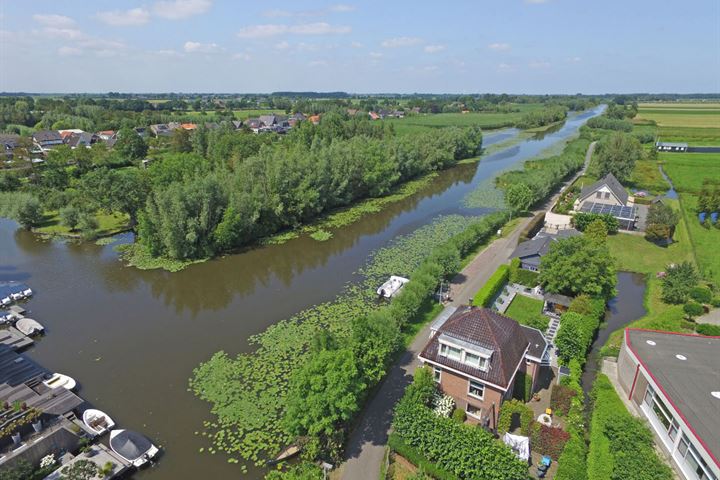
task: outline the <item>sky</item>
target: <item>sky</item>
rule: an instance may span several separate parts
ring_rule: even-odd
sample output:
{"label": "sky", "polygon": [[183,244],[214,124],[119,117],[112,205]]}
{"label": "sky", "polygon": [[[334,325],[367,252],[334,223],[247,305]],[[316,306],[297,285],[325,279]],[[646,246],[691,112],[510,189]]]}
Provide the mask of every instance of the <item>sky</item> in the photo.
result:
{"label": "sky", "polygon": [[587,94],[644,92],[667,93],[720,93],[720,0],[686,0],[680,4],[665,0],[413,0],[344,0],[340,3],[303,0],[263,2],[240,0],[93,0],[0,0],[0,91],[69,93],[78,92],[197,92],[218,93],[292,91],[344,91],[356,93],[583,93]]}

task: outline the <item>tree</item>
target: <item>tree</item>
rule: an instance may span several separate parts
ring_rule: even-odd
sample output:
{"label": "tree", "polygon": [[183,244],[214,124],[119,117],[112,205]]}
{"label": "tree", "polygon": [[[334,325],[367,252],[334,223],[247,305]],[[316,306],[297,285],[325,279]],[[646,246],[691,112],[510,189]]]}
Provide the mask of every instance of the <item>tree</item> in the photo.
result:
{"label": "tree", "polygon": [[15,214],[15,218],[22,226],[28,230],[38,225],[43,220],[43,212],[40,203],[36,197],[30,196],[23,196],[19,201],[19,203],[16,208]]}
{"label": "tree", "polygon": [[182,128],[173,130],[170,140],[170,146],[172,151],[178,153],[188,153],[193,150],[193,146],[190,140],[190,132]]}
{"label": "tree", "polygon": [[699,277],[693,265],[689,262],[684,262],[680,264],[670,266],[666,269],[665,276],[662,281],[662,298],[664,302],[672,304],[680,304],[686,301],[692,288],[696,286],[699,280]]}
{"label": "tree", "polygon": [[642,155],[642,147],[638,140],[633,136],[622,132],[616,132],[600,141],[596,153],[596,162],[598,170],[598,175],[604,176],[611,172],[618,180],[622,182],[628,179],[632,173],[636,162]]}
{"label": "tree", "polygon": [[79,222],[80,218],[80,213],[79,209],[73,206],[68,206],[63,208],[59,211],[59,215],[61,223],[72,231],[76,228]]}
{"label": "tree", "polygon": [[619,226],[618,220],[610,214],[603,214],[579,212],[572,216],[571,223],[578,231],[584,232],[588,225],[596,220],[602,220],[605,224],[608,234],[612,234],[617,233]]}
{"label": "tree", "polygon": [[587,337],[587,332],[580,323],[582,320],[582,315],[571,312],[563,315],[560,328],[555,339],[555,344],[558,349],[558,356],[566,366],[570,360],[574,358],[580,359],[584,358],[587,348],[590,343],[591,339]]}
{"label": "tree", "polygon": [[99,223],[96,217],[92,214],[88,212],[82,212],[78,214],[77,224],[77,228],[81,231],[83,239],[90,239],[94,237],[99,227]]}
{"label": "tree", "polygon": [[671,240],[674,234],[675,227],[679,221],[679,215],[673,208],[660,202],[652,204],[649,208],[646,223],[646,231],[645,238],[650,241],[656,241]]}
{"label": "tree", "polygon": [[596,219],[589,223],[584,232],[584,235],[589,239],[593,241],[600,242],[606,242],[608,234],[608,230],[605,222],[601,219]]}
{"label": "tree", "polygon": [[373,385],[380,381],[385,374],[388,361],[392,352],[396,350],[400,342],[400,332],[398,326],[386,312],[374,312],[366,317],[353,320],[352,325],[352,348],[363,378],[367,384]]}
{"label": "tree", "polygon": [[321,351],[314,355],[299,369],[291,377],[287,397],[287,405],[283,422],[290,433],[297,435],[309,435],[319,437],[330,437],[342,422],[346,422],[360,407],[360,396],[365,388],[352,351],[347,349]]}
{"label": "tree", "polygon": [[117,134],[117,140],[113,148],[121,156],[130,160],[138,160],[144,158],[148,151],[148,147],[144,140],[131,128],[122,128]]}
{"label": "tree", "polygon": [[98,207],[108,212],[121,212],[129,215],[131,227],[136,224],[138,211],[144,206],[150,190],[150,184],[145,171],[134,168],[130,169],[112,170],[105,168],[93,170],[82,178],[81,189],[84,193],[86,198],[92,199]]}
{"label": "tree", "polygon": [[696,317],[702,315],[704,312],[703,306],[693,301],[688,302],[683,305],[683,310],[687,318],[691,320]]}
{"label": "tree", "polygon": [[532,190],[525,183],[517,183],[509,186],[505,191],[505,199],[508,204],[515,213],[527,211],[532,204],[534,199]]}
{"label": "tree", "polygon": [[614,293],[614,289],[616,282],[616,274],[614,266],[614,260],[610,254],[607,246],[603,243],[593,242],[583,236],[576,236],[556,241],[551,243],[547,254],[541,259],[539,280],[546,291],[574,296],[583,293],[593,296],[611,297]]}

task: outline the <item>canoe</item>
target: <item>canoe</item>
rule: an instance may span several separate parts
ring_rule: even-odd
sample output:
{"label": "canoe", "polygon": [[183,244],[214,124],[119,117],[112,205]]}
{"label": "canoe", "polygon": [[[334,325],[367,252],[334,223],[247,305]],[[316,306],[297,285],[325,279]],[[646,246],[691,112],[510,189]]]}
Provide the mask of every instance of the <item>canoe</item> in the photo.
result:
{"label": "canoe", "polygon": [[159,453],[159,449],[153,445],[151,441],[146,437],[136,432],[122,429],[110,431],[110,447],[114,452],[134,466],[139,468],[147,463]]}
{"label": "canoe", "polygon": [[23,317],[16,322],[15,327],[22,333],[28,336],[32,336],[36,334],[40,334],[44,332],[44,327],[40,323],[33,319],[27,317]]}
{"label": "canoe", "polygon": [[299,454],[302,449],[299,445],[290,445],[282,451],[280,453],[276,458],[268,462],[268,464],[273,465],[282,462],[291,458]]}
{"label": "canoe", "polygon": [[116,425],[109,415],[97,409],[88,409],[83,412],[83,421],[86,426],[97,435],[101,435],[109,431]]}
{"label": "canoe", "polygon": [[76,381],[72,378],[66,375],[58,373],[54,373],[49,379],[42,381],[46,386],[50,388],[58,388],[62,387],[68,390],[73,390],[76,386]]}

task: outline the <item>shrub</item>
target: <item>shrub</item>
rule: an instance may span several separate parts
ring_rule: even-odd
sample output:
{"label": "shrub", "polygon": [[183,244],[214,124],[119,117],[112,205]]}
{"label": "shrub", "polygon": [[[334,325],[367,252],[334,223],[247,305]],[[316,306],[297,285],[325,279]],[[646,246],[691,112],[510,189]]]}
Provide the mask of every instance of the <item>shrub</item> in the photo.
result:
{"label": "shrub", "polygon": [[498,420],[497,429],[500,434],[510,431],[513,423],[513,418],[517,417],[519,421],[519,428],[522,435],[529,436],[531,432],[531,426],[534,420],[534,414],[531,408],[523,402],[516,399],[512,399],[503,403],[501,407],[500,414]]}
{"label": "shrub", "polygon": [[531,428],[531,443],[533,450],[543,455],[548,455],[554,460],[558,460],[566,443],[569,439],[570,435],[560,428],[552,427],[537,422],[533,422]]}
{"label": "shrub", "polygon": [[576,229],[582,232],[593,222],[597,220],[600,220],[604,222],[607,229],[607,234],[613,234],[618,232],[619,227],[619,223],[616,218],[609,214],[584,213],[578,212],[572,217],[571,222]]}
{"label": "shrub", "polygon": [[466,419],[466,415],[465,411],[459,408],[455,408],[455,409],[452,414],[452,419],[458,422],[459,423],[464,423]]}
{"label": "shrub", "polygon": [[703,314],[704,312],[702,305],[692,301],[683,305],[683,310],[687,317],[690,319],[694,318]]}
{"label": "shrub", "polygon": [[560,325],[555,342],[559,352],[559,358],[561,362],[566,365],[573,359],[577,359],[582,364],[584,364],[586,353],[591,343],[595,333],[599,325],[599,318],[594,317],[587,315],[583,315],[573,312],[568,312],[562,315]]}
{"label": "shrub", "polygon": [[712,293],[710,289],[706,287],[698,286],[694,286],[696,287],[691,288],[689,292],[689,296],[694,300],[699,303],[704,304],[709,304],[712,300]]}
{"label": "shrub", "polygon": [[15,211],[15,218],[25,229],[30,229],[38,225],[42,221],[43,215],[40,203],[36,197],[30,196],[24,196],[20,198]]}
{"label": "shrub", "polygon": [[720,325],[704,324],[697,324],[696,329],[696,333],[707,336],[720,336]]}
{"label": "shrub", "polygon": [[514,283],[516,283],[530,287],[534,287],[539,285],[538,272],[533,271],[524,269],[518,268],[515,272],[514,278],[509,279]]}
{"label": "shrub", "polygon": [[480,289],[475,296],[473,300],[473,305],[484,307],[490,306],[493,299],[503,286],[507,283],[509,276],[509,265],[503,264],[498,267],[498,268],[488,280]]}
{"label": "shrub", "polygon": [[557,413],[563,415],[567,415],[570,409],[572,400],[577,394],[572,388],[560,384],[556,384],[552,388],[550,404],[551,408]]}
{"label": "shrub", "polygon": [[720,306],[720,297],[716,297],[712,299],[711,304],[714,308],[719,308]]}
{"label": "shrub", "polygon": [[626,120],[615,119],[604,116],[598,116],[588,120],[586,124],[589,128],[602,129],[629,132],[633,131],[633,124]]}
{"label": "shrub", "polygon": [[75,207],[71,206],[67,206],[59,211],[59,215],[61,223],[72,231],[76,228],[79,222],[80,216],[80,211]]}
{"label": "shrub", "polygon": [[667,303],[676,304],[684,303],[687,299],[692,288],[696,286],[699,280],[699,277],[693,265],[689,262],[684,262],[680,264],[669,266],[666,270],[666,275],[662,280],[662,300]]}
{"label": "shrub", "polygon": [[433,463],[429,461],[415,448],[407,444],[400,436],[395,433],[390,433],[388,440],[388,445],[391,450],[396,452],[401,455],[417,467],[439,480],[459,480],[457,476],[448,471],[442,469]]}

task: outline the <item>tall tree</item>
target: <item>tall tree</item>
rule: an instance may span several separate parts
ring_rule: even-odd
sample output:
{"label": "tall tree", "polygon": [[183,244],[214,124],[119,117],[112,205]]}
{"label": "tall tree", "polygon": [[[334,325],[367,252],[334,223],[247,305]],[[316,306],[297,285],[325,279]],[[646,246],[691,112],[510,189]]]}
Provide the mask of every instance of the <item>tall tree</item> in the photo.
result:
{"label": "tall tree", "polygon": [[642,148],[640,143],[634,136],[621,132],[616,132],[599,142],[596,155],[596,163],[599,176],[603,176],[611,172],[618,180],[622,182],[630,178],[637,160],[641,158],[642,154]]}
{"label": "tall tree", "polygon": [[526,212],[532,204],[533,200],[533,193],[529,186],[523,183],[517,183],[509,186],[505,191],[505,199],[508,204],[515,213]]}
{"label": "tall tree", "polygon": [[124,128],[117,132],[117,140],[114,146],[114,150],[123,157],[132,160],[138,160],[144,158],[148,151],[148,147],[144,140],[131,128]]}

